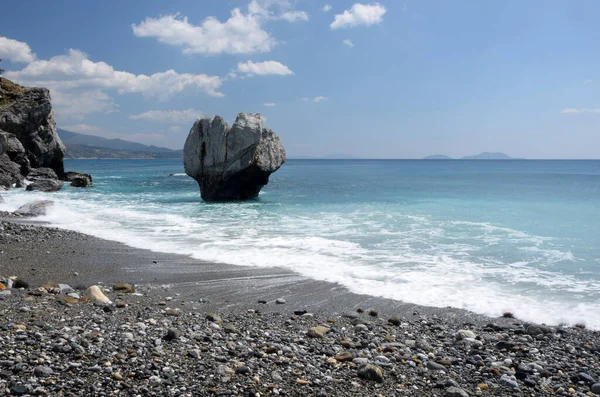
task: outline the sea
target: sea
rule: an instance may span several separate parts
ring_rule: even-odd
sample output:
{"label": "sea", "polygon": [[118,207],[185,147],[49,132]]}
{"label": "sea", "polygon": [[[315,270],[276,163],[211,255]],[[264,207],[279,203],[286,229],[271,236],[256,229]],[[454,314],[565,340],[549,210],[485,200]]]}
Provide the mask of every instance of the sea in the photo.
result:
{"label": "sea", "polygon": [[51,198],[56,204],[41,220],[55,226],[155,251],[188,255],[201,260],[253,267],[283,267],[314,279],[339,283],[354,292],[428,306],[461,308],[495,317],[509,311],[522,320],[550,324],[583,324],[592,329],[600,329],[600,161],[350,160],[288,160],[263,189],[258,198],[246,202],[206,203],[201,200],[197,183],[183,172],[182,160],[66,160],[65,169],[93,174],[94,188],[84,189],[67,186],[57,193],[26,192],[19,188],[4,193],[0,210],[12,210],[29,201]]}

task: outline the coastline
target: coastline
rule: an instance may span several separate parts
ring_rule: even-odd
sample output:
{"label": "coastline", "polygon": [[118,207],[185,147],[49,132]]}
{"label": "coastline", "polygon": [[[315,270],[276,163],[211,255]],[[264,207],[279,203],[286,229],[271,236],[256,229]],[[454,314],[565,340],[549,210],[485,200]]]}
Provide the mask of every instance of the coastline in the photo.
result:
{"label": "coastline", "polygon": [[241,307],[252,306],[259,300],[273,302],[279,298],[285,299],[288,305],[294,305],[294,309],[305,309],[313,312],[340,313],[344,311],[376,307],[381,313],[410,317],[419,315],[436,316],[452,322],[465,322],[481,324],[497,321],[506,322],[502,317],[494,318],[458,308],[425,306],[351,292],[344,286],[326,281],[314,280],[283,268],[248,267],[203,261],[186,255],[165,253],[131,247],[119,242],[98,238],[90,235],[35,223],[35,218],[0,218],[0,222],[31,227],[31,238],[43,230],[43,240],[30,240],[26,238],[18,242],[5,245],[0,255],[8,265],[3,265],[3,276],[17,276],[39,286],[47,282],[90,285],[100,282],[106,284],[127,282],[142,286],[152,294],[165,295],[164,291],[175,290],[184,298],[190,300],[207,299],[216,304]]}
{"label": "coastline", "polygon": [[[22,220],[6,219],[0,222],[1,276],[16,276],[29,284],[25,289],[12,289],[9,295],[0,294],[0,366],[0,390],[10,395],[82,395],[174,395],[183,396],[226,395],[260,396],[271,395],[310,395],[325,396],[378,395],[467,397],[471,395],[520,396],[556,395],[587,396],[599,391],[600,359],[599,332],[580,329],[527,324],[513,318],[490,318],[458,309],[425,307],[348,292],[346,288],[327,282],[311,280],[284,269],[243,267],[205,262],[183,256],[142,250],[75,232],[31,224]],[[37,290],[39,286],[49,282],[69,284],[81,295],[89,285],[100,284],[117,307],[96,305]],[[122,282],[135,283],[137,292],[131,295],[111,290],[111,285]]]}

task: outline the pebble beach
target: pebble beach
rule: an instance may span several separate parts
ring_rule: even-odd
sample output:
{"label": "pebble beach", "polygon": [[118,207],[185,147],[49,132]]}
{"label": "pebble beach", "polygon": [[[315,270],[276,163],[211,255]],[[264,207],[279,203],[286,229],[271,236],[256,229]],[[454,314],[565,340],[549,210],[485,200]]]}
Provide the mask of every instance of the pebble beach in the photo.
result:
{"label": "pebble beach", "polygon": [[[138,250],[73,232],[5,220],[0,223],[2,289],[0,296],[0,395],[186,396],[350,396],[528,396],[551,395],[590,396],[600,392],[600,333],[580,327],[566,327],[524,323],[506,313],[505,317],[489,318],[450,308],[430,308],[353,294],[333,284],[313,281],[276,269],[243,269],[226,265],[202,263],[181,257]],[[95,288],[106,300],[101,302],[89,291]]]}

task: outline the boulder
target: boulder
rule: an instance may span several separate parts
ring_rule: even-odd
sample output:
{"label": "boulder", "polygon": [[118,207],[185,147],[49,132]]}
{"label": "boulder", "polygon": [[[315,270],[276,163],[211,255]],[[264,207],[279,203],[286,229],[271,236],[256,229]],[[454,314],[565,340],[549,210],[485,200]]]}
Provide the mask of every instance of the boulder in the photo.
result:
{"label": "boulder", "polygon": [[0,157],[0,186],[6,188],[10,188],[14,186],[21,187],[23,183],[23,177],[20,171],[19,165],[11,161],[11,160],[7,154],[2,154]]}
{"label": "boulder", "polygon": [[38,179],[27,186],[26,189],[28,191],[36,191],[51,192],[60,190],[63,186],[63,182],[53,179]]}
{"label": "boulder", "polygon": [[0,154],[6,154],[10,160],[12,162],[18,165],[21,175],[25,176],[30,172],[31,168],[30,163],[28,159],[26,151],[21,143],[14,134],[9,133],[0,129],[0,140],[5,141],[4,148],[0,150]]}
{"label": "boulder", "polygon": [[66,172],[63,176],[62,180],[70,182],[72,187],[88,187],[92,186],[92,178],[90,174],[87,174],[75,172]]}
{"label": "boulder", "polygon": [[46,167],[41,167],[43,168],[35,168],[30,171],[27,175],[27,179],[31,181],[34,181],[42,179],[47,179],[58,180],[58,178],[55,172],[51,169]]}
{"label": "boulder", "polygon": [[186,174],[195,179],[199,184],[202,198],[206,201],[244,200],[257,197],[262,187],[268,183],[270,174],[279,169],[286,159],[285,151],[278,136],[271,130],[263,127],[264,120],[260,114],[239,113],[231,129],[219,115],[213,118],[203,117],[196,121],[190,131],[184,146],[184,166]]}
{"label": "boulder", "polygon": [[64,173],[62,179],[67,182],[71,182],[71,186],[76,187],[87,187],[92,186],[93,183],[92,176],[89,174],[82,173],[69,171]]}
{"label": "boulder", "polygon": [[28,88],[22,87],[4,78],[0,78],[0,95],[2,99],[0,103],[0,129],[12,134],[18,139],[24,148],[29,162],[34,168],[47,167],[53,169],[57,175],[62,175],[64,171],[63,160],[65,152],[65,148],[58,135],[49,90],[45,88]]}
{"label": "boulder", "polygon": [[26,204],[18,208],[14,213],[21,216],[38,216],[46,214],[48,208],[54,204],[54,201],[44,200],[37,200],[39,201],[34,201]]}

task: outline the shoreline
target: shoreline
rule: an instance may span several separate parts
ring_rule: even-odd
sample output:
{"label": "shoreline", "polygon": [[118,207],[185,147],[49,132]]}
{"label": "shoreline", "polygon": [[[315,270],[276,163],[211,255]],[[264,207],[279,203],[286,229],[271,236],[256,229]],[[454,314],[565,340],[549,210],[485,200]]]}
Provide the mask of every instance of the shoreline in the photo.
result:
{"label": "shoreline", "polygon": [[[44,241],[35,243],[35,250],[44,252],[43,259],[24,241],[3,248],[0,258],[20,256],[16,266],[6,266],[4,276],[18,276],[35,284],[41,285],[48,281],[59,282],[47,279],[49,272],[62,283],[91,285],[98,282],[109,283],[127,282],[143,286],[153,293],[164,294],[159,291],[168,285],[189,299],[204,299],[228,301],[230,305],[251,305],[260,300],[274,301],[280,297],[302,309],[314,311],[339,312],[352,309],[377,307],[379,312],[410,317],[417,314],[439,316],[449,321],[461,321],[480,324],[492,322],[503,322],[508,321],[501,317],[495,318],[458,308],[425,306],[386,298],[351,292],[347,287],[331,282],[312,279],[288,269],[272,267],[249,267],[198,260],[187,255],[158,252],[147,249],[135,248],[119,242],[104,239],[83,233],[53,227],[31,218],[0,218],[0,222],[31,227],[34,235],[40,230],[46,231]],[[28,267],[23,274],[15,274],[19,271],[23,273],[21,262],[38,263],[44,260],[46,269]]]}
{"label": "shoreline", "polygon": [[[352,293],[337,284],[312,280],[285,269],[244,267],[199,261],[190,257],[149,251],[71,231],[30,224],[27,220],[0,219],[0,276],[16,276],[27,283],[26,288],[0,291],[0,392],[10,395],[100,395],[255,396],[373,396],[528,396],[551,395],[587,396],[600,394],[600,332],[576,328],[550,327],[525,323],[513,318],[491,318],[459,309],[426,307]],[[85,302],[86,287],[98,284],[113,303],[107,306]],[[38,287],[47,283],[69,284],[81,300]],[[112,285],[123,282],[135,284],[135,294],[113,291]]]}

